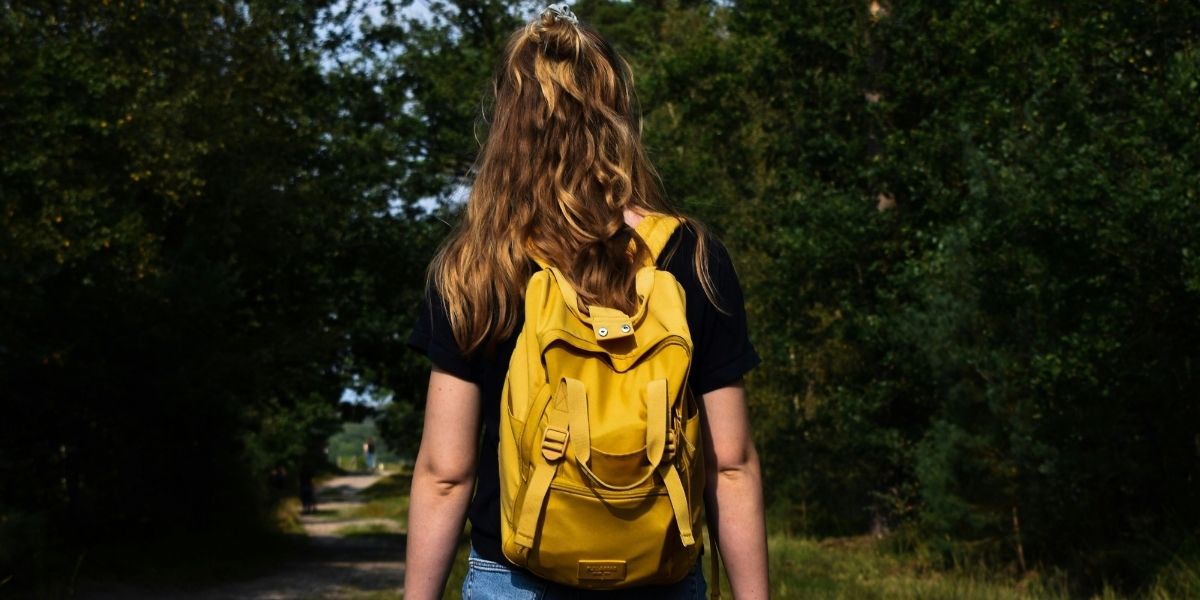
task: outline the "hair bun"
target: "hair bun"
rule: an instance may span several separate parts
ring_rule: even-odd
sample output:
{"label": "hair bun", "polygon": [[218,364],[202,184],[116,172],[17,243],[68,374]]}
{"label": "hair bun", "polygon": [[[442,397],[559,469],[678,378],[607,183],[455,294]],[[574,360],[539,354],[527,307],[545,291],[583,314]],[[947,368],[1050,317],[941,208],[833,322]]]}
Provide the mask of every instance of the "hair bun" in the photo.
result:
{"label": "hair bun", "polygon": [[574,60],[580,55],[583,44],[582,33],[578,26],[578,19],[565,3],[551,5],[544,10],[539,20],[534,23],[531,29],[531,34],[538,44],[541,55],[552,60]]}

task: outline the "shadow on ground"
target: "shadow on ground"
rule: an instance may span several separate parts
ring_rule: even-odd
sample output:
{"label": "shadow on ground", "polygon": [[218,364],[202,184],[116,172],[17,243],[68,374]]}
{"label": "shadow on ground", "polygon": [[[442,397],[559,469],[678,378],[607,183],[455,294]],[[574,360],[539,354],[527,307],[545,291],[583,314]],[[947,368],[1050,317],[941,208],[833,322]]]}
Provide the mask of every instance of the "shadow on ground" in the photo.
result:
{"label": "shadow on ground", "polygon": [[406,537],[395,519],[344,517],[368,500],[360,493],[380,478],[376,475],[353,475],[334,478],[321,486],[318,498],[318,511],[300,517],[307,536],[307,543],[299,554],[268,573],[245,579],[198,587],[141,585],[134,583],[106,583],[81,591],[78,597],[93,600],[176,598],[186,600],[235,599],[280,600],[319,598],[352,598],[367,594],[374,598],[402,596]]}

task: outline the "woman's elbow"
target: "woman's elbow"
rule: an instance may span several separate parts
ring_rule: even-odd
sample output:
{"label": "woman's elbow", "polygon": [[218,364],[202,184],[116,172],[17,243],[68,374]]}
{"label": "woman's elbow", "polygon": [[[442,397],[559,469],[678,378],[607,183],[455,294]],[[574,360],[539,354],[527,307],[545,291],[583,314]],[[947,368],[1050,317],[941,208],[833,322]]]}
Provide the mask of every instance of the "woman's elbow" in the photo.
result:
{"label": "woman's elbow", "polygon": [[469,489],[474,485],[475,473],[473,461],[443,457],[432,457],[419,453],[414,464],[413,477],[413,485],[425,487],[441,495],[446,495],[458,490]]}
{"label": "woman's elbow", "polygon": [[709,479],[714,480],[718,478],[725,480],[742,480],[747,478],[760,479],[760,463],[756,449],[752,442],[749,442],[734,450],[724,452],[718,451],[714,459],[710,463],[707,470]]}

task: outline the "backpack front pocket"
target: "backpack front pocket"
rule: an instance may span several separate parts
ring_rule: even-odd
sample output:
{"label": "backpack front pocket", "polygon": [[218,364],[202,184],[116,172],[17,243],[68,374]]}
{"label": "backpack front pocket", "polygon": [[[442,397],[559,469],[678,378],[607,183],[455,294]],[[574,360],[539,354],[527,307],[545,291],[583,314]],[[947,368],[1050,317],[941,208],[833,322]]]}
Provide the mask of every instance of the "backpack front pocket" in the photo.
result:
{"label": "backpack front pocket", "polygon": [[697,547],[683,548],[671,503],[665,490],[603,493],[555,485],[551,487],[538,529],[537,541],[527,556],[526,568],[544,577],[558,579],[568,577],[579,587],[597,589],[615,589],[634,585],[673,583],[687,576],[697,552]]}

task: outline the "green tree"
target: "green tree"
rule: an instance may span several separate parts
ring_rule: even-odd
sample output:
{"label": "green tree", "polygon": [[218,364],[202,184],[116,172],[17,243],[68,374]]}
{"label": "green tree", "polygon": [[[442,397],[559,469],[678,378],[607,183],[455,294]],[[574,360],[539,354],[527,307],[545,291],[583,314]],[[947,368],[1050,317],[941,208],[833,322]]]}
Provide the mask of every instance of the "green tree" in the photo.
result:
{"label": "green tree", "polygon": [[1111,4],[1092,12],[1024,3],[997,5],[979,2],[954,7],[899,5],[881,34],[889,53],[889,172],[910,237],[911,258],[896,274],[896,301],[888,322],[895,341],[913,350],[910,377],[924,379],[939,401],[932,425],[922,439],[916,465],[927,505],[922,520],[937,533],[988,544],[1008,560],[1017,560],[1020,546],[1037,560],[1060,562],[1114,581],[1135,581],[1198,526],[1195,441],[1197,374],[1188,357],[1197,346],[1196,295],[1183,278],[1197,231],[1196,172],[1196,104],[1183,99],[1198,85],[1196,9],[1192,6]]}
{"label": "green tree", "polygon": [[[408,140],[417,118],[406,112],[403,84],[381,85],[364,65],[361,3],[213,2],[11,2],[0,5],[0,192],[0,382],[7,413],[0,421],[0,521],[17,514],[51,550],[71,553],[114,532],[130,537],[261,525],[267,509],[263,475],[275,465],[308,461],[338,426],[336,404],[346,385],[379,380],[404,390],[409,370],[399,334],[412,321],[407,307],[420,294],[419,272],[429,253],[429,228],[410,191]],[[16,571],[15,585],[26,585],[39,555],[18,552],[1,556],[0,579]]]}

